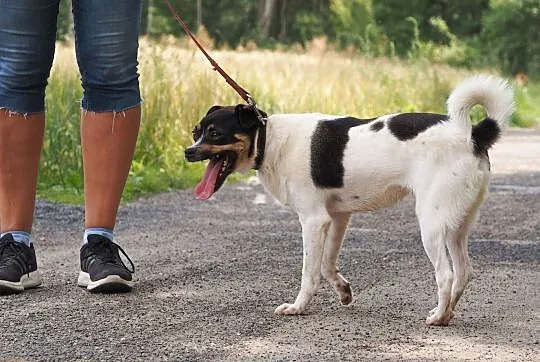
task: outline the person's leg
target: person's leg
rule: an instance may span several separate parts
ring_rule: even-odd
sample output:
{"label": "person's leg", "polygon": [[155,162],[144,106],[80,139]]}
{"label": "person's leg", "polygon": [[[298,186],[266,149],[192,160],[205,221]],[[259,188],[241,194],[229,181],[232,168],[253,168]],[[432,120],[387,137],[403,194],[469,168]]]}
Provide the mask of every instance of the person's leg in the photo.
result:
{"label": "person's leg", "polygon": [[35,204],[35,195],[40,155],[43,139],[45,119],[44,110],[44,94],[53,58],[59,0],[52,0],[36,2],[31,0],[20,0],[16,1],[0,0],[0,8],[2,12],[0,19],[0,233],[0,292],[7,293],[18,291],[41,284],[41,278],[38,273],[34,250],[30,240]]}
{"label": "person's leg", "polygon": [[113,230],[115,225],[117,212],[126,179],[128,175],[135,147],[139,127],[141,112],[140,105],[118,113],[106,112],[100,113],[83,111],[81,123],[81,137],[84,169],[85,223],[85,228],[105,228]]}
{"label": "person's leg", "polygon": [[[94,291],[125,291],[131,289],[131,274],[122,264],[118,255],[118,246],[111,241],[116,220],[117,212],[135,148],[141,116],[137,67],[138,37],[140,29],[141,1],[125,0],[108,1],[102,0],[73,0],[73,7],[75,27],[77,59],[81,73],[84,92],[82,103],[81,128],[81,139],[83,156],[86,230],[81,253],[81,272],[78,284]],[[101,263],[89,263],[96,248],[101,249],[100,253],[107,255],[100,258]],[[89,271],[86,265],[96,265]],[[111,253],[106,252],[106,248],[113,248]]]}
{"label": "person's leg", "polygon": [[11,231],[22,231],[30,233],[32,227],[35,202],[35,194],[40,156],[43,139],[45,120],[44,113],[28,114],[17,113],[6,108],[0,110],[0,229],[3,233]]}

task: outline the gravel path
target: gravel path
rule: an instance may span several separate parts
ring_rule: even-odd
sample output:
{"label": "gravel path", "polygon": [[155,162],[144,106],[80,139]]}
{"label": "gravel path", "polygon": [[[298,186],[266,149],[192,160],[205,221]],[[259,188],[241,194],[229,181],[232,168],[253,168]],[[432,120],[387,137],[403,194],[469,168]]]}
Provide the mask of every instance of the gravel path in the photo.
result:
{"label": "gravel path", "polygon": [[471,235],[470,250],[475,274],[449,327],[444,328],[428,327],[424,323],[427,312],[437,303],[433,270],[423,251],[411,201],[381,212],[355,215],[346,238],[341,258],[341,269],[356,293],[356,302],[352,308],[341,308],[329,284],[324,283],[304,316],[282,317],[272,314],[277,305],[294,300],[299,286],[302,258],[300,228],[295,214],[275,204],[259,185],[239,184],[227,186],[208,202],[197,202],[189,190],[160,194],[121,207],[116,238],[136,263],[138,283],[133,293],[121,295],[92,295],[76,287],[79,249],[83,216],[82,208],[38,201],[35,229],[38,262],[44,277],[44,287],[17,295],[1,297],[0,360],[210,360],[214,361],[289,360],[323,361],[338,360],[538,360],[540,343],[540,131],[510,131],[492,152],[494,176],[490,196]]}

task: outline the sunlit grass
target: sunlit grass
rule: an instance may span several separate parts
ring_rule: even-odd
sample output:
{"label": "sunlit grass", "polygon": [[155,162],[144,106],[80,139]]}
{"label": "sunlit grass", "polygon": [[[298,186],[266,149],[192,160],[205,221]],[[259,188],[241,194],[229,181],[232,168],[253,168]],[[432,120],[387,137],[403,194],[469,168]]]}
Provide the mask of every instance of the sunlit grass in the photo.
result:
{"label": "sunlit grass", "polygon": [[523,127],[534,127],[540,125],[540,83],[531,83],[521,87],[515,87],[515,98],[518,111],[516,116],[514,118],[516,124]]}
{"label": "sunlit grass", "polygon": [[[222,67],[255,97],[260,107],[268,113],[303,112],[318,112],[370,117],[387,113],[420,111],[445,113],[445,102],[452,88],[460,81],[474,72],[418,61],[412,64],[404,61],[384,59],[367,59],[331,53],[301,54],[265,51],[240,52],[226,51],[212,51],[213,55]],[[140,67],[143,102],[143,119],[136,152],[123,199],[131,199],[139,195],[193,186],[202,175],[204,165],[185,163],[183,156],[184,147],[191,143],[191,129],[213,104],[241,104],[241,99],[211,67],[206,59],[192,47],[180,47],[175,41],[167,44],[142,39],[140,50]],[[59,44],[47,93],[47,131],[40,173],[39,194],[44,197],[69,202],[80,202],[82,198],[81,152],[79,144],[79,99],[82,92],[72,47]],[[523,125],[538,124],[538,87],[532,87],[528,93],[518,91],[518,107],[524,107],[517,119]]]}

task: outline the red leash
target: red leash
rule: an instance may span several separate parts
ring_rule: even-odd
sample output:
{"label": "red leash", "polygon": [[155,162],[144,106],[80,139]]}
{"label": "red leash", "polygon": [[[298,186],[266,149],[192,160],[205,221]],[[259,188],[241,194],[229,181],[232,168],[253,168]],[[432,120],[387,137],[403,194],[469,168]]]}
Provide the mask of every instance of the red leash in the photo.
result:
{"label": "red leash", "polygon": [[266,119],[262,115],[258,109],[255,101],[253,97],[223,70],[218,64],[207,52],[187,26],[178,14],[172,5],[169,0],[164,0],[167,6],[179,24],[190,37],[212,65],[214,70],[221,74],[226,81],[240,96],[243,99],[253,108],[256,113],[259,120],[263,125],[266,125]]}

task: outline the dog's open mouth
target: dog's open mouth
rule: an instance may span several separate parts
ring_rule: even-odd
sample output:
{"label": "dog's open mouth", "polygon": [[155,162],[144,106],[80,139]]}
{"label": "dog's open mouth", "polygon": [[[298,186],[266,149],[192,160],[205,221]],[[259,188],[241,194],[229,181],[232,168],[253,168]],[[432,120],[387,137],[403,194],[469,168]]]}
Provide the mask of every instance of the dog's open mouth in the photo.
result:
{"label": "dog's open mouth", "polygon": [[203,178],[195,189],[195,195],[197,200],[206,200],[212,196],[223,184],[228,175],[234,171],[234,166],[237,156],[235,152],[223,152],[213,156],[209,161]]}

